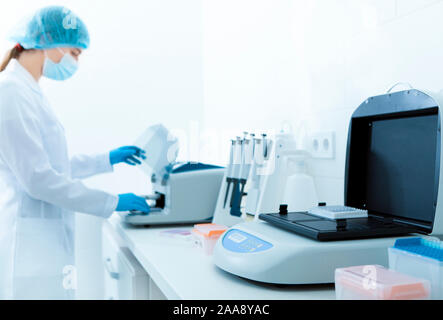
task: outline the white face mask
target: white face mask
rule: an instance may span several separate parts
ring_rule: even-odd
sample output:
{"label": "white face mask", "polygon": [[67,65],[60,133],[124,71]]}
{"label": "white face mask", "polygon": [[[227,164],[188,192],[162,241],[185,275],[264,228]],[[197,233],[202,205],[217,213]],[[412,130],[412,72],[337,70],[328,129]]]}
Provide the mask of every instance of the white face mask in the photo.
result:
{"label": "white face mask", "polygon": [[45,60],[43,68],[43,76],[53,80],[62,81],[68,79],[73,76],[78,69],[78,63],[71,54],[63,52],[62,50],[58,48],[59,51],[64,54],[64,55],[60,62],[58,63],[53,62],[47,55],[46,51],[44,51],[45,56]]}

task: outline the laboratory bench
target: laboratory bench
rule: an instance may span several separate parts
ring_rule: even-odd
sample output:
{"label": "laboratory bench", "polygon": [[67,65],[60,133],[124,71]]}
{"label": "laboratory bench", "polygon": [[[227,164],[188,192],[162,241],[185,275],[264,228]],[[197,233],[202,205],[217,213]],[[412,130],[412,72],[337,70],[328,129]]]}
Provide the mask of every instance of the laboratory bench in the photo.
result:
{"label": "laboratory bench", "polygon": [[160,234],[164,230],[192,228],[192,226],[181,226],[137,227],[123,223],[117,213],[103,224],[103,258],[105,270],[105,299],[144,299],[159,300],[163,299],[180,300],[311,300],[335,299],[334,285],[310,285],[296,286],[274,285],[259,283],[235,276],[224,271],[215,266],[212,260],[212,256],[205,255],[202,249],[194,246],[191,242],[180,239],[166,237]]}

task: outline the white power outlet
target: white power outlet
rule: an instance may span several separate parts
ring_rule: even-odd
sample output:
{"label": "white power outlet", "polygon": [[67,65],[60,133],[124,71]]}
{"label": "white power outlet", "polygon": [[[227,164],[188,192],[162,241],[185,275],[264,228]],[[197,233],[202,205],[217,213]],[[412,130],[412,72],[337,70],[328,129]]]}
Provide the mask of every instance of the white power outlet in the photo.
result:
{"label": "white power outlet", "polygon": [[309,150],[313,158],[322,159],[335,159],[335,132],[319,132],[310,136],[309,143]]}

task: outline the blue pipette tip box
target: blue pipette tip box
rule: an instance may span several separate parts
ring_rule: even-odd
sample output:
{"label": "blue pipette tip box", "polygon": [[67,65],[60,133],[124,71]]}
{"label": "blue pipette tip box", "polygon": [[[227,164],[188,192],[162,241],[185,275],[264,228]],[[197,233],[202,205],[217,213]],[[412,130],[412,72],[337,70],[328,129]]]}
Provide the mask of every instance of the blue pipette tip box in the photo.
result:
{"label": "blue pipette tip box", "polygon": [[437,239],[435,240],[424,239],[426,238],[413,237],[415,238],[405,238],[396,240],[395,245],[388,250],[389,256],[389,265],[390,269],[419,278],[428,280],[431,285],[431,299],[443,299],[443,243]]}
{"label": "blue pipette tip box", "polygon": [[417,237],[418,238],[397,239],[394,248],[400,250],[410,253],[415,254],[436,260],[443,263],[443,243],[439,241],[434,241],[421,238]]}

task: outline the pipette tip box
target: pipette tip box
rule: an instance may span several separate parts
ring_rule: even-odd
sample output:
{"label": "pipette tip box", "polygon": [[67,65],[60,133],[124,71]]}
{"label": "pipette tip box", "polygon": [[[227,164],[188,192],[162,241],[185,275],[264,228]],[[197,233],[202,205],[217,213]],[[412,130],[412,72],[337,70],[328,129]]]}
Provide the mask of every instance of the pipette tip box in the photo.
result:
{"label": "pipette tip box", "polygon": [[228,227],[211,223],[209,224],[199,224],[195,225],[192,231],[196,244],[202,248],[207,255],[212,255],[215,245],[219,238],[227,229]]}
{"label": "pipette tip box", "polygon": [[431,285],[431,299],[443,299],[443,242],[436,239],[434,240],[430,240],[417,237],[417,238],[398,239],[393,247],[389,248],[389,265],[391,269],[416,277],[427,279]]}
{"label": "pipette tip box", "polygon": [[333,220],[345,219],[368,218],[368,211],[360,209],[344,206],[318,206],[320,207],[315,207],[309,210],[308,213],[321,217]]}
{"label": "pipette tip box", "polygon": [[364,266],[357,266],[346,268],[336,269],[335,274],[335,287],[337,300],[428,300],[430,296],[430,286],[429,281],[412,277],[383,267],[378,265],[368,265]]}

